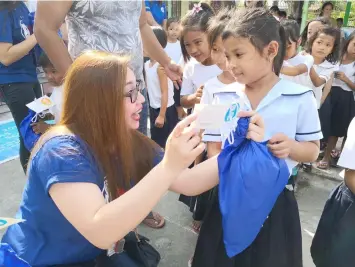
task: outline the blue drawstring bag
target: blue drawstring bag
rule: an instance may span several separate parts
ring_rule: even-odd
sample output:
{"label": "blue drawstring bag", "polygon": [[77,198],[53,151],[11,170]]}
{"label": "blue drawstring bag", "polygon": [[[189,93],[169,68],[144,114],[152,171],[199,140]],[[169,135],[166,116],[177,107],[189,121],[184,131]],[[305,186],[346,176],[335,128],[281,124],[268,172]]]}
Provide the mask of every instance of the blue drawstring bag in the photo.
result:
{"label": "blue drawstring bag", "polygon": [[18,257],[14,250],[7,244],[5,243],[0,243],[0,267],[32,267],[27,262],[22,259]]}
{"label": "blue drawstring bag", "polygon": [[29,109],[29,113],[28,114],[21,123],[20,126],[19,130],[24,142],[24,144],[27,150],[30,152],[40,137],[41,135],[34,132],[31,125],[32,123],[36,122],[37,114],[33,111]]}
{"label": "blue drawstring bag", "polygon": [[279,195],[287,184],[290,173],[285,160],[279,159],[272,155],[267,146],[267,142],[259,143],[246,138],[249,125],[249,118],[240,118],[236,130],[231,132],[229,137],[226,141],[224,148],[218,157],[219,179],[219,196],[220,210],[222,215],[223,237],[227,254],[230,258],[240,253],[252,244],[270,213]]}

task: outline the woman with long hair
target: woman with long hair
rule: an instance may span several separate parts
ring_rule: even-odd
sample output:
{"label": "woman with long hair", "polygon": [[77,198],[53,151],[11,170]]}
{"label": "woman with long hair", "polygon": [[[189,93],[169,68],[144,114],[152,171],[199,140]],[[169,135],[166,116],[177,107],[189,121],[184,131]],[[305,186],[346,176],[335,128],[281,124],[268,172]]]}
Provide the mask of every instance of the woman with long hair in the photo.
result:
{"label": "woman with long hair", "polygon": [[[18,129],[21,123],[28,113],[28,109],[26,105],[35,99],[41,96],[41,90],[37,79],[34,46],[38,43],[35,37],[29,30],[30,21],[29,16],[29,11],[26,6],[22,1],[1,1],[0,4],[0,92],[10,110]],[[20,162],[25,172],[30,153],[25,147],[22,138],[20,134]]]}
{"label": "woman with long hair", "polygon": [[[127,233],[136,227],[169,189],[189,195],[196,195],[213,187],[218,183],[218,171],[216,157],[192,170],[186,169],[204,149],[197,131],[190,125],[197,116],[190,116],[179,123],[168,139],[164,155],[158,146],[147,137],[138,132],[140,113],[144,99],[140,92],[141,88],[128,64],[128,57],[102,52],[86,52],[75,61],[70,68],[65,79],[62,116],[60,122],[41,137],[32,152],[28,172],[28,178],[17,217],[25,221],[9,228],[2,241],[10,245],[17,255],[33,266],[45,266],[88,267],[95,266],[95,258],[106,250],[111,251]],[[252,116],[253,126],[251,132],[256,141],[263,137],[263,129],[260,117],[249,112],[243,115]],[[119,251],[117,267],[140,266],[123,251]]]}
{"label": "woman with long hair", "polygon": [[328,1],[329,2],[324,2],[321,8],[321,11],[319,15],[320,17],[324,17],[328,19],[331,23],[332,26],[335,27],[337,26],[337,23],[335,19],[333,18],[332,17],[332,13],[334,9],[334,4],[332,2]]}

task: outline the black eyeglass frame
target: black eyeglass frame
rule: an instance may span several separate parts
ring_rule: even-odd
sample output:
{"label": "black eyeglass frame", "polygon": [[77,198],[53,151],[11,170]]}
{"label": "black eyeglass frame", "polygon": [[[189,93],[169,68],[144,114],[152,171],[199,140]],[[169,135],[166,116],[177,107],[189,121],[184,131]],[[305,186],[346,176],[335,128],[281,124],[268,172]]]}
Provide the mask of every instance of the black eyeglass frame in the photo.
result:
{"label": "black eyeglass frame", "polygon": [[129,92],[124,94],[125,97],[129,97],[131,102],[131,103],[135,103],[137,100],[139,91],[141,93],[143,89],[141,88],[142,86],[142,80],[136,80],[136,88],[130,91]]}

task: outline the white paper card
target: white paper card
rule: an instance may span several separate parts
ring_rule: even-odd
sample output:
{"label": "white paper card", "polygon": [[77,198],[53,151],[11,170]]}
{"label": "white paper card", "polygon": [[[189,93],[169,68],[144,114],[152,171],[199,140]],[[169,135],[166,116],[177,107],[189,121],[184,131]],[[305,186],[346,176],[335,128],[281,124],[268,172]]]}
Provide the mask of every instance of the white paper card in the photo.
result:
{"label": "white paper card", "polygon": [[237,115],[240,110],[242,110],[243,106],[240,102],[235,102],[229,105],[218,104],[214,105],[200,104],[195,105],[194,112],[198,114],[198,116],[195,122],[194,127],[200,129],[220,129],[224,125],[229,122],[233,120],[238,120]]}
{"label": "white paper card", "polygon": [[27,107],[37,113],[40,113],[53,107],[55,104],[48,96],[44,96],[42,97],[37,99],[26,105]]}
{"label": "white paper card", "polygon": [[19,222],[23,222],[26,220],[18,219],[10,218],[0,217],[0,230],[3,229],[4,229],[14,224],[21,223]]}

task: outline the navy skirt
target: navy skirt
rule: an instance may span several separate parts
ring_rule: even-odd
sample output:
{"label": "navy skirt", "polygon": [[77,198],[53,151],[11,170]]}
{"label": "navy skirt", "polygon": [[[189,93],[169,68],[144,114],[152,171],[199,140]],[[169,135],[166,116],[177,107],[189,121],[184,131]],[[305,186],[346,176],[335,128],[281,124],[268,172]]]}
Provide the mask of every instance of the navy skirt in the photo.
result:
{"label": "navy skirt", "polygon": [[350,267],[355,266],[355,196],[343,182],[334,189],[326,203],[311,247],[311,254],[314,262],[317,267]]}
{"label": "navy skirt", "polygon": [[298,206],[293,192],[285,188],[278,198],[269,216],[255,240],[249,247],[239,254],[232,258],[227,256],[223,240],[222,218],[219,207],[218,196],[218,191],[217,187],[214,191],[212,202],[203,222],[194,255],[192,267],[302,267],[302,240],[300,220]]}

